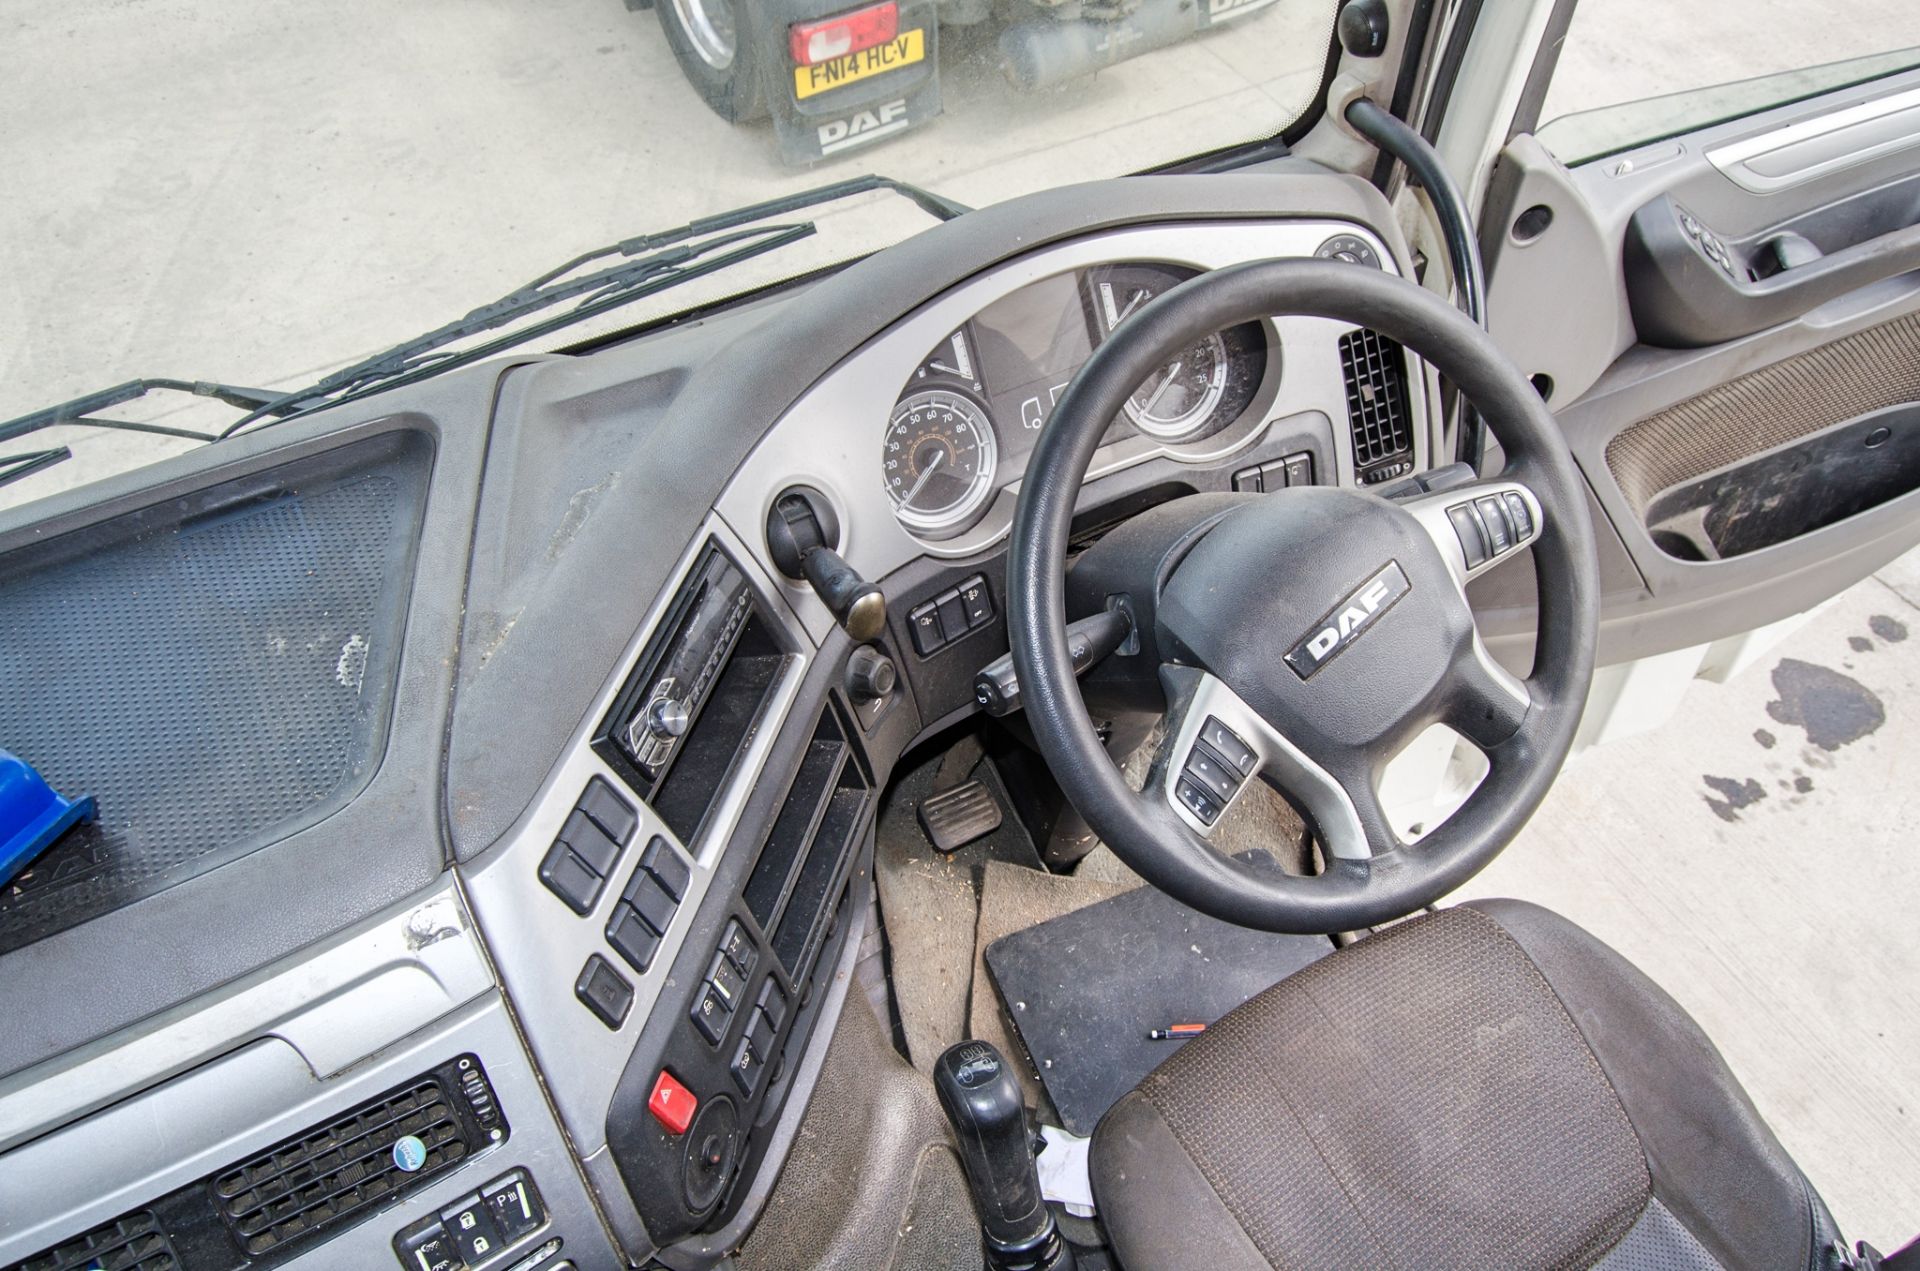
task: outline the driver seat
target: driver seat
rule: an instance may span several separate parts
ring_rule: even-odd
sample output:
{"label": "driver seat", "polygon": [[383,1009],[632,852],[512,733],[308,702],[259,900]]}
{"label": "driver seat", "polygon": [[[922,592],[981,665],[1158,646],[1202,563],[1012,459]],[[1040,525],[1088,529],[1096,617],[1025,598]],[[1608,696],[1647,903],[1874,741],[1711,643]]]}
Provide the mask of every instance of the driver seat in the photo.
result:
{"label": "driver seat", "polygon": [[1250,1000],[1164,1062],[1105,1116],[1092,1139],[1091,1181],[1116,1254],[1126,1271],[1298,1268],[1562,1268],[1821,1271],[1850,1265],[1831,1216],[1695,1022],[1665,993],[1619,955],[1570,922],[1527,902],[1490,899],[1414,918],[1334,953]]}

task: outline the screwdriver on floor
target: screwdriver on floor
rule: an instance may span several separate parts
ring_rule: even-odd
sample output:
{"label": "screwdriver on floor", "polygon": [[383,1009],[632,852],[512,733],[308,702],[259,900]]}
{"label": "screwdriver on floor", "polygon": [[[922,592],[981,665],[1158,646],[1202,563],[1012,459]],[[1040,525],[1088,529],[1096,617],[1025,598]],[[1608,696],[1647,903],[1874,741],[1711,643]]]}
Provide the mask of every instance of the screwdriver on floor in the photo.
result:
{"label": "screwdriver on floor", "polygon": [[1171,1025],[1165,1028],[1151,1029],[1148,1034],[1149,1040],[1182,1040],[1204,1033],[1208,1026],[1203,1023],[1184,1023]]}

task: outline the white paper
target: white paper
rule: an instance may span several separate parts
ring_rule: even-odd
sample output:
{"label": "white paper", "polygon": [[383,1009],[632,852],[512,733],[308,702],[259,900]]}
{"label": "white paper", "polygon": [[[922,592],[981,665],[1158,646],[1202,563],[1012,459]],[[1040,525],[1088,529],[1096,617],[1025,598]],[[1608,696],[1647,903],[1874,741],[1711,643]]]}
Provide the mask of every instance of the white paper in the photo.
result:
{"label": "white paper", "polygon": [[1040,1129],[1047,1146],[1036,1157],[1041,1191],[1046,1200],[1063,1204],[1069,1214],[1084,1218],[1094,1217],[1095,1209],[1089,1174],[1089,1139],[1074,1135],[1059,1127],[1044,1124]]}

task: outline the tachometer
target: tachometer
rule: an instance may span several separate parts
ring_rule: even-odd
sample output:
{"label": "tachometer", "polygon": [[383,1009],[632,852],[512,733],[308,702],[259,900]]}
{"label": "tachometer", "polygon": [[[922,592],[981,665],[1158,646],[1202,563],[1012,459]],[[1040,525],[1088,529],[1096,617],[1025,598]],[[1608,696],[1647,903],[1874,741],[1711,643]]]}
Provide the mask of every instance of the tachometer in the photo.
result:
{"label": "tachometer", "polygon": [[[1126,401],[1125,416],[1139,431],[1165,442],[1193,441],[1224,425],[1245,408],[1259,376],[1260,339],[1257,326],[1207,336],[1182,350],[1175,358],[1149,376]],[[1192,269],[1145,263],[1104,266],[1088,272],[1095,318],[1102,340],[1148,302],[1194,275]]]}
{"label": "tachometer", "polygon": [[890,419],[883,450],[883,475],[898,518],[907,528],[926,534],[956,532],[969,525],[991,496],[997,461],[997,445],[991,422],[979,404],[959,392],[931,390],[911,394],[898,403]]}

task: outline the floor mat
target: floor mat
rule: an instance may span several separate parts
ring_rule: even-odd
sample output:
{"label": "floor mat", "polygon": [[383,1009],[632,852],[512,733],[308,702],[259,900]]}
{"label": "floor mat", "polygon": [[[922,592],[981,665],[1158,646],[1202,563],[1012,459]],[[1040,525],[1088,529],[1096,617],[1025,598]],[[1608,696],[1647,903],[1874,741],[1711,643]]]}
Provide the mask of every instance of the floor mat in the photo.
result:
{"label": "floor mat", "polygon": [[979,1230],[964,1176],[930,1083],[898,1056],[879,1021],[862,998],[850,995],[835,1033],[811,1105],[765,1211],[738,1254],[740,1271],[980,1271],[983,1265]]}
{"label": "floor mat", "polygon": [[994,862],[985,867],[977,928],[968,1025],[971,1037],[990,1042],[1007,1057],[1022,1086],[1028,1104],[1039,1110],[1041,1122],[1059,1124],[1033,1063],[1008,1019],[1008,1013],[987,978],[984,959],[987,946],[1000,938],[1112,898],[1143,884],[1103,846],[1088,856],[1074,876],[1059,876]]}
{"label": "floor mat", "polygon": [[990,942],[984,951],[987,971],[1065,1129],[1089,1136],[1103,1114],[1182,1043],[1149,1039],[1149,1030],[1185,1023],[1209,1024],[1264,989],[1334,950],[1323,937],[1288,936],[1247,930],[1194,911],[1153,888],[1138,888]]}
{"label": "floor mat", "polygon": [[949,855],[936,852],[916,819],[919,802],[932,792],[944,756],[936,755],[900,777],[883,808],[876,833],[875,871],[899,1017],[913,1065],[928,1073],[941,1051],[967,1037],[967,1010],[973,970],[980,870],[993,861],[1040,871],[1039,856],[1011,807],[990,761],[980,760],[967,774],[986,783],[1007,812],[999,829]]}

